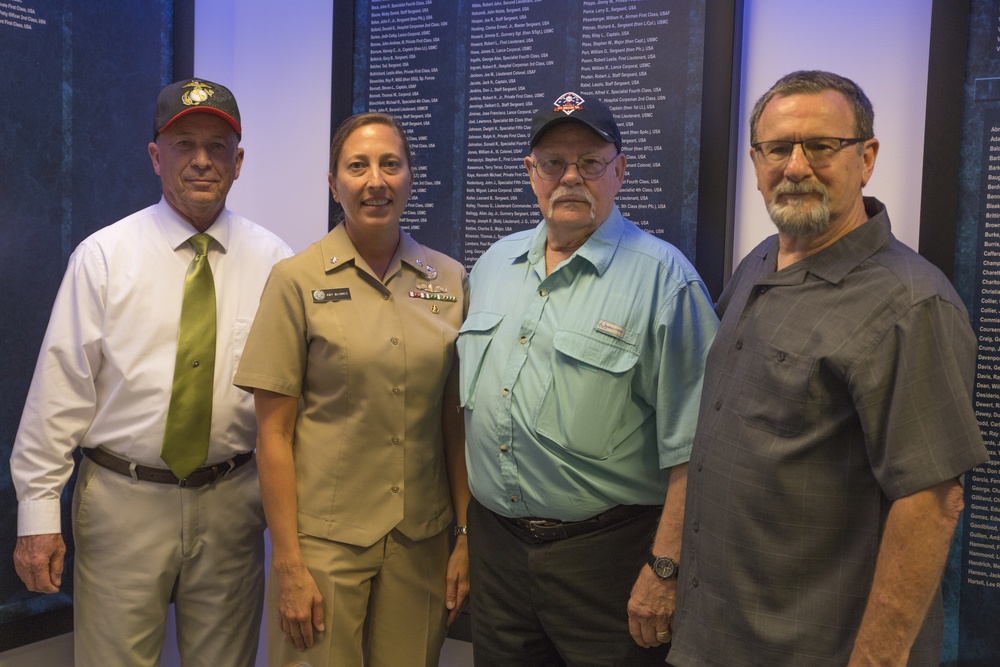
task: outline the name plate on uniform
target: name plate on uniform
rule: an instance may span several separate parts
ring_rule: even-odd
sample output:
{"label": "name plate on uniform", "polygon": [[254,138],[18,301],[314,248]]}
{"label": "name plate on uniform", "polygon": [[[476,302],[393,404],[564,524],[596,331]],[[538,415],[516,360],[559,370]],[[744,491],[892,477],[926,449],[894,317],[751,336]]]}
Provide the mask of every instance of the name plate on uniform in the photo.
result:
{"label": "name plate on uniform", "polygon": [[351,300],[350,288],[336,288],[334,289],[316,289],[311,291],[313,302],[316,303],[333,302],[345,300]]}

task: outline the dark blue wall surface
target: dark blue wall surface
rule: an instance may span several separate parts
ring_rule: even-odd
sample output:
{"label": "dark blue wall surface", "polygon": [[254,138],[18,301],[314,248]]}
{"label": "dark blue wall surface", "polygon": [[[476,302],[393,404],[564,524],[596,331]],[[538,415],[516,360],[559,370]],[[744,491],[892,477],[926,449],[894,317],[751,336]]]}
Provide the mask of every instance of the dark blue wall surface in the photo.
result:
{"label": "dark blue wall surface", "polygon": [[[172,77],[172,0],[152,0],[136,3],[113,0],[24,0],[0,6],[0,285],[0,571],[0,651],[67,629],[51,615],[72,605],[71,569],[67,568],[62,593],[50,597],[28,593],[14,572],[11,556],[15,543],[16,501],[7,463],[50,310],[70,253],[89,233],[158,200],[160,188],[145,147],[152,138],[152,117],[157,93]],[[69,521],[64,510],[63,533],[69,542]]]}

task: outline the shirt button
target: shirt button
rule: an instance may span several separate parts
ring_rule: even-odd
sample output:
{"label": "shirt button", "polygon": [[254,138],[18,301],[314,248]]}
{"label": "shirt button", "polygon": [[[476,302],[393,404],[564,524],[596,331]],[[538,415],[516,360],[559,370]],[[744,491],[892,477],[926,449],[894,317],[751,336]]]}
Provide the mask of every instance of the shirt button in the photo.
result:
{"label": "shirt button", "polygon": [[393,387],[392,389],[392,393],[395,395],[399,395],[401,393],[401,389],[398,387]]}
{"label": "shirt button", "polygon": [[702,471],[703,467],[703,462],[699,461],[696,466],[697,471]]}
{"label": "shirt button", "polygon": [[514,495],[510,497],[510,501],[513,503],[516,503],[520,501],[519,497],[515,495]]}
{"label": "shirt button", "polygon": [[741,339],[736,342],[735,346],[737,350],[742,350],[743,346],[743,342]]}
{"label": "shirt button", "polygon": [[768,290],[768,286],[761,286],[758,288],[759,294],[763,294]]}
{"label": "shirt button", "polygon": [[195,368],[199,367],[200,366],[200,362],[198,360],[194,360],[192,363],[192,367]]}
{"label": "shirt button", "polygon": [[509,393],[509,389],[505,388],[504,388],[501,393],[502,393],[502,396],[508,396],[510,392]]}
{"label": "shirt button", "polygon": [[522,344],[526,344],[528,340],[529,339],[525,336],[521,336],[518,341]]}
{"label": "shirt button", "polygon": [[722,405],[721,401],[716,401],[713,406],[716,411],[720,410]]}
{"label": "shirt button", "polygon": [[398,493],[400,489],[398,485],[393,485],[391,488],[391,492],[394,494],[396,494]]}
{"label": "shirt button", "polygon": [[501,452],[505,453],[509,451],[509,446],[510,445],[504,444],[499,448]]}
{"label": "shirt button", "polygon": [[699,581],[697,577],[692,577],[691,582],[692,587],[697,588],[699,585]]}
{"label": "shirt button", "polygon": [[400,440],[398,437],[394,436],[391,439],[391,443],[395,445],[395,444],[399,444]]}
{"label": "shirt button", "polygon": [[543,297],[547,296],[548,291],[545,289],[540,289],[538,293],[539,293],[539,295]]}
{"label": "shirt button", "polygon": [[399,339],[395,337],[394,337],[390,339],[391,344],[395,346],[399,344]]}
{"label": "shirt button", "polygon": [[694,532],[698,532],[700,528],[699,522],[697,520],[692,523],[692,528]]}
{"label": "shirt button", "polygon": [[389,301],[388,300],[390,299],[391,295],[387,293],[383,293],[382,296],[383,300]]}
{"label": "shirt button", "polygon": [[776,356],[778,362],[784,362],[786,358],[786,354],[783,352],[778,352]]}

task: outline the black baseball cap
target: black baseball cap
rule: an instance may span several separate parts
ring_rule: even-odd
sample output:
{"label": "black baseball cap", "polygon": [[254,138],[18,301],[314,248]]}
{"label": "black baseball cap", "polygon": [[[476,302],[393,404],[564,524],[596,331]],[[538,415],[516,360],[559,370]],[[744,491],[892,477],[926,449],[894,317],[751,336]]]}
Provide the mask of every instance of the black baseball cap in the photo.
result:
{"label": "black baseball cap", "polygon": [[529,145],[532,149],[540,139],[542,134],[556,124],[573,121],[583,123],[605,140],[614,144],[617,150],[621,152],[621,137],[618,127],[610,110],[602,101],[594,97],[585,98],[574,92],[568,92],[559,96],[554,102],[551,110],[543,109],[533,115]]}
{"label": "black baseball cap", "polygon": [[242,133],[239,110],[235,98],[230,90],[224,86],[202,79],[195,78],[176,82],[164,87],[158,97],[154,121],[154,138],[179,118],[194,113],[208,113],[218,116],[228,123],[240,138]]}

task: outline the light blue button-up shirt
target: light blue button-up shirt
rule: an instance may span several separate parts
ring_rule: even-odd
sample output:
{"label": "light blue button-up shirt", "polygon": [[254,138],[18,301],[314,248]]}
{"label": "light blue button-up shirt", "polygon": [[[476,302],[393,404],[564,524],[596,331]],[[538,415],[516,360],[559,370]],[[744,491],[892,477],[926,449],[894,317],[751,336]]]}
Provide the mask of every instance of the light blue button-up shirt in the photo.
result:
{"label": "light blue button-up shirt", "polygon": [[581,520],[620,504],[663,504],[670,467],[688,461],[698,412],[705,358],[718,325],[711,298],[693,267],[674,247],[642,231],[622,217],[617,207],[581,248],[546,277],[545,270],[546,223],[500,240],[479,259],[471,274],[471,306],[457,342],[461,359],[461,394],[467,424],[467,458],[471,490],[481,504],[502,516]]}

